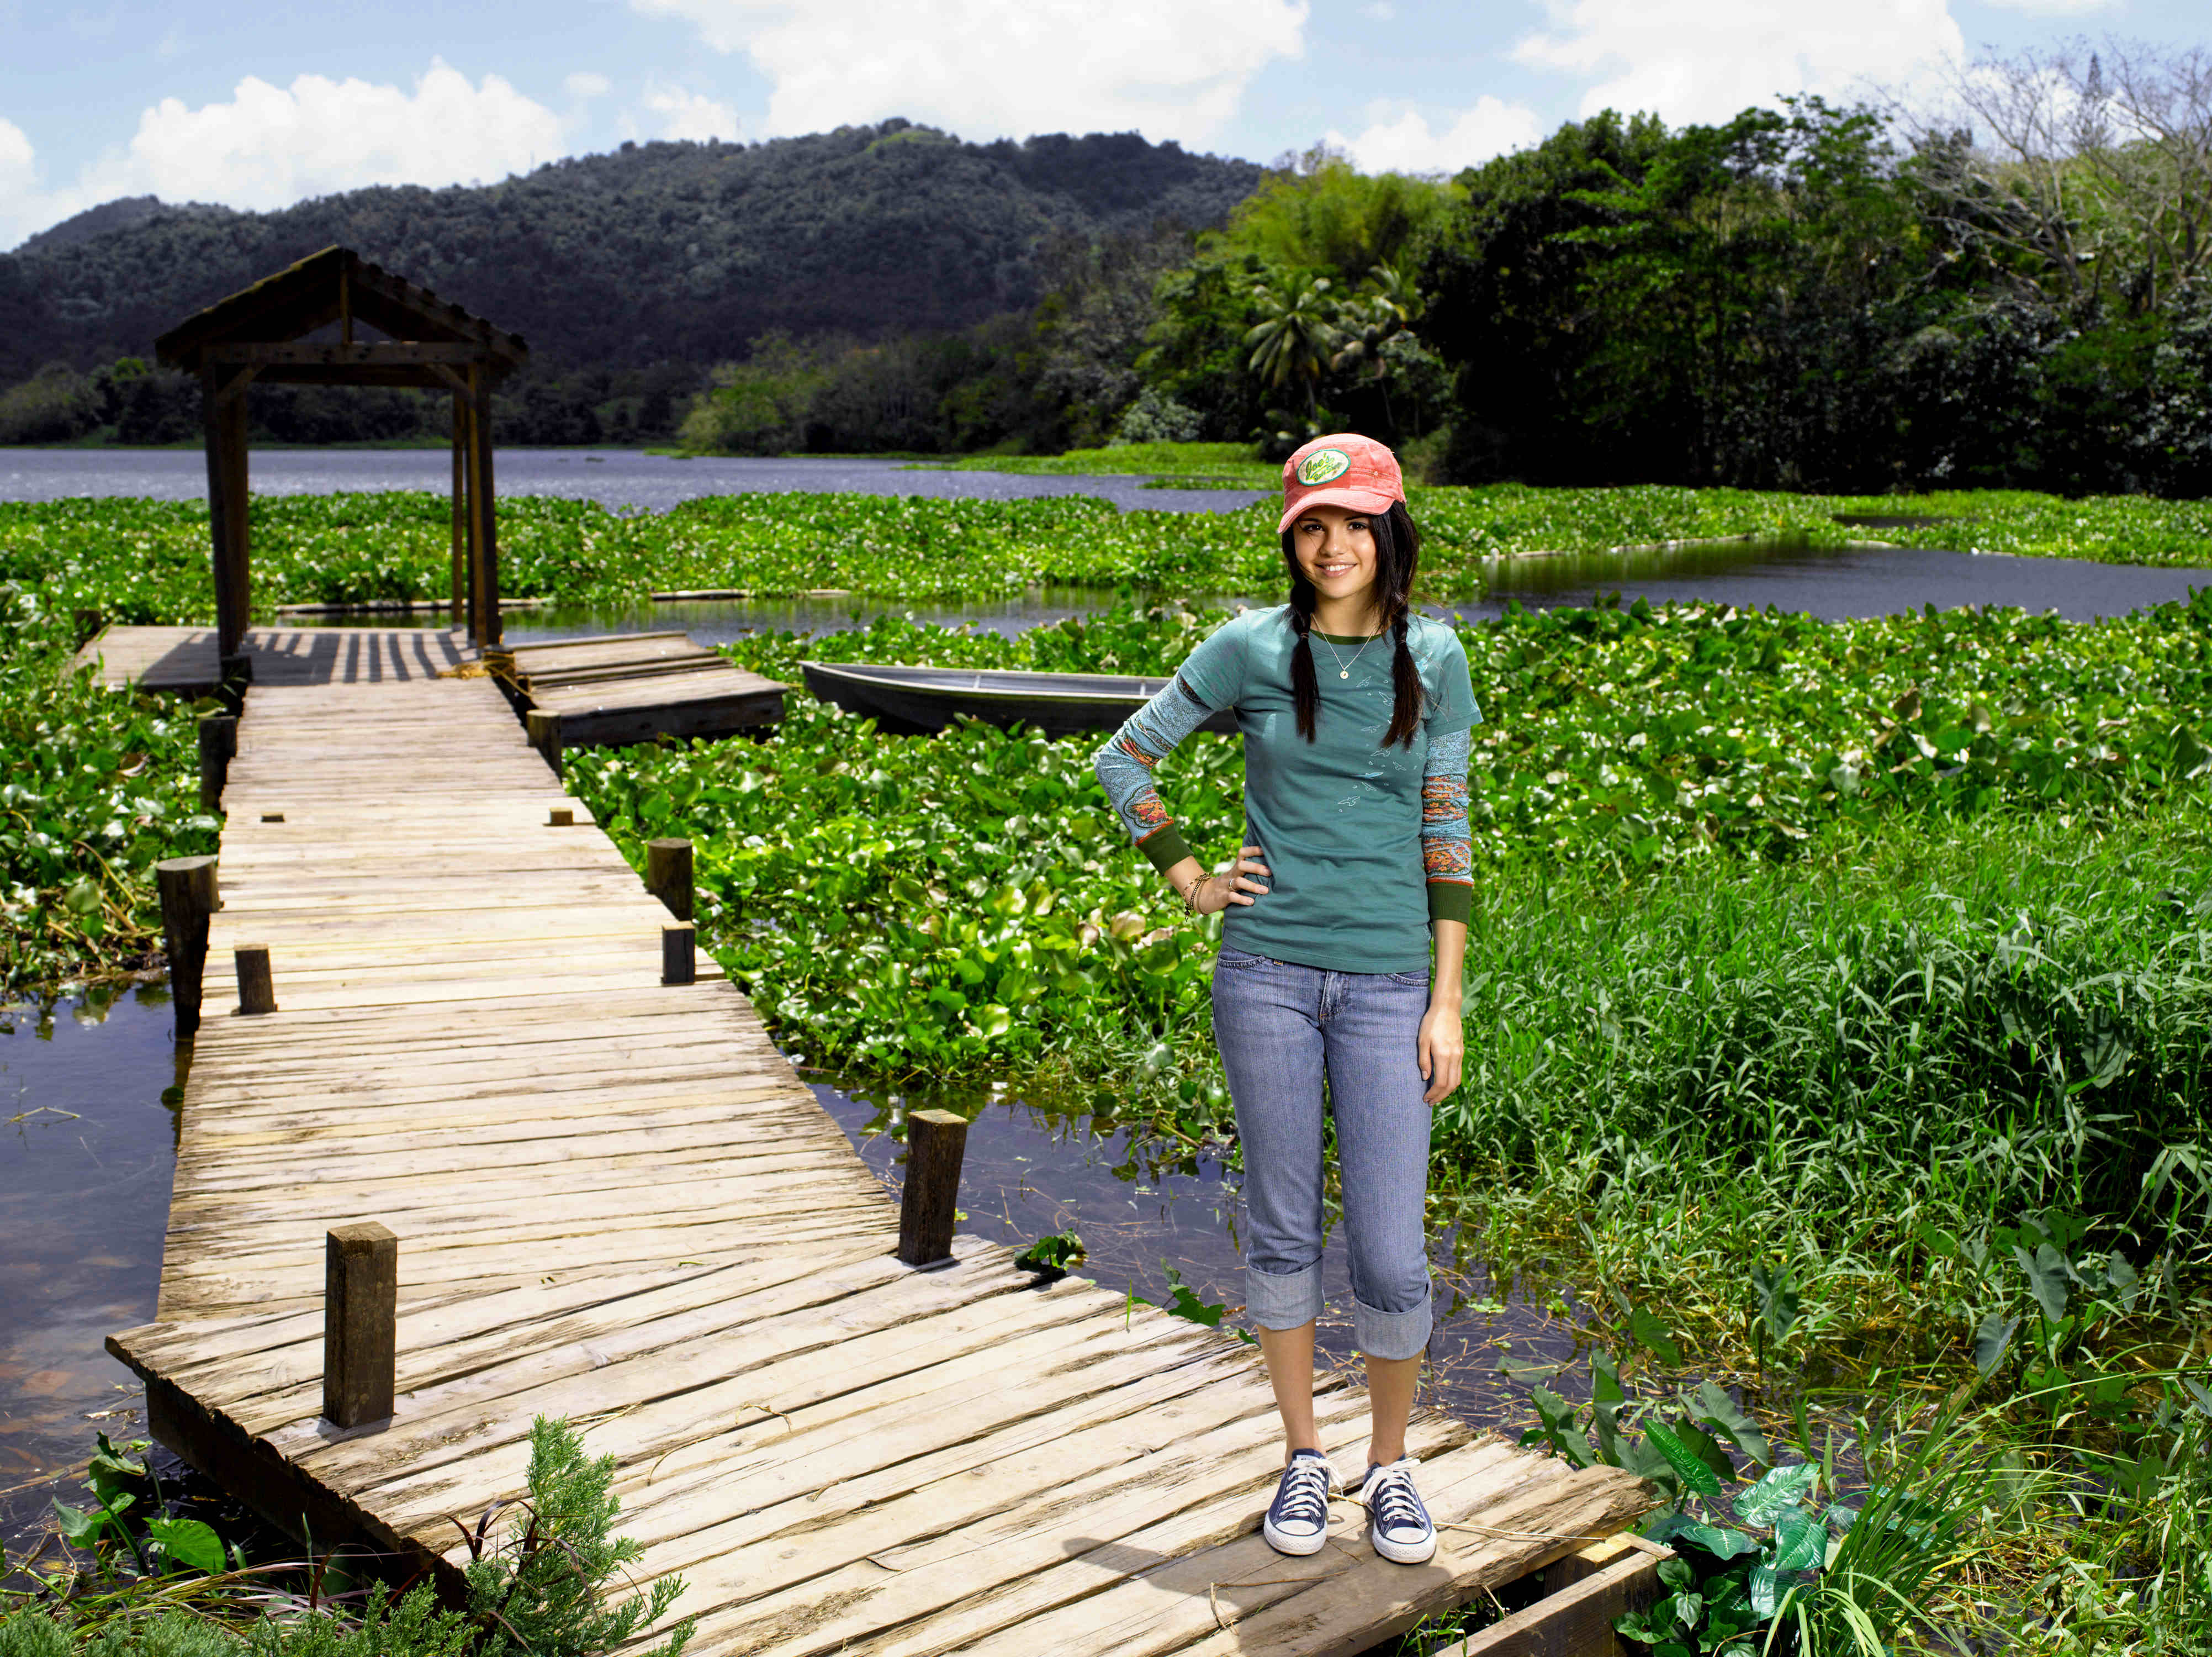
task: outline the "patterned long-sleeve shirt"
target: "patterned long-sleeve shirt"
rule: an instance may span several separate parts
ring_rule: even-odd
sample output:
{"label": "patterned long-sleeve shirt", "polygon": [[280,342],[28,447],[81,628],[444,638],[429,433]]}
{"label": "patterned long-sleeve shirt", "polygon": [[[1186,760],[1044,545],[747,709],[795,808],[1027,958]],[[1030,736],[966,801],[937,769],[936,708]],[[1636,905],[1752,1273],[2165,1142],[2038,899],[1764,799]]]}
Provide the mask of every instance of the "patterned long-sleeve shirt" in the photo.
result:
{"label": "patterned long-sleeve shirt", "polygon": [[1155,786],[1158,765],[1214,711],[1234,708],[1245,745],[1245,844],[1259,846],[1270,872],[1269,890],[1250,906],[1232,906],[1224,920],[1224,941],[1251,953],[1333,970],[1373,972],[1424,970],[1431,919],[1468,920],[1473,886],[1467,788],[1471,727],[1478,716],[1464,652],[1453,629],[1421,617],[1409,624],[1408,645],[1422,679],[1425,714],[1411,747],[1382,746],[1395,703],[1389,637],[1362,642],[1312,635],[1320,696],[1314,742],[1297,734],[1289,667],[1297,639],[1285,607],[1243,612],[1199,646],[1170,685],[1130,717],[1096,753],[1096,770],[1124,827],[1156,867],[1165,869],[1192,852]]}

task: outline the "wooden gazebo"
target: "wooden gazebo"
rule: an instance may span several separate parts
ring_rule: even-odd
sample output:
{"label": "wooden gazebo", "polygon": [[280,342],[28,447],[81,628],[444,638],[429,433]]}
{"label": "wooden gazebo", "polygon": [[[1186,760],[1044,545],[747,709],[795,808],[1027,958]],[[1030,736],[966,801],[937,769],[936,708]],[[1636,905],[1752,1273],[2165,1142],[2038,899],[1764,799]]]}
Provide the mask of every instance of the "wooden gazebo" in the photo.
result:
{"label": "wooden gazebo", "polygon": [[[480,647],[501,643],[501,619],[489,412],[491,389],[528,359],[525,341],[338,247],[313,254],[195,314],[155,342],[161,362],[198,375],[203,387],[217,626],[223,658],[237,654],[248,625],[250,588],[246,390],[253,381],[444,389],[453,395],[452,617]],[[383,338],[359,340],[356,330],[365,326]],[[310,338],[335,326],[336,338]]]}

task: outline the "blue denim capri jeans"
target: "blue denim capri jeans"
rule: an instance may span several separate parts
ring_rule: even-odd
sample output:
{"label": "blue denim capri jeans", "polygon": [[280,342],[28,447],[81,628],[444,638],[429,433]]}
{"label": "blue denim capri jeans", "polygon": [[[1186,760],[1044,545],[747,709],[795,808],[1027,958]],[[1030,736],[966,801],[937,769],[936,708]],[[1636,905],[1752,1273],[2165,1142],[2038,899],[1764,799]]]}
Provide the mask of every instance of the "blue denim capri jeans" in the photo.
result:
{"label": "blue denim capri jeans", "polygon": [[1432,1327],[1424,1203],[1431,1116],[1419,1069],[1419,1029],[1428,1004],[1429,973],[1338,973],[1222,948],[1212,981],[1212,1019],[1243,1149],[1248,1317],[1262,1329],[1291,1330],[1317,1318],[1323,1308],[1323,1075],[1335,1123],[1358,1351],[1381,1360],[1411,1358],[1425,1350]]}

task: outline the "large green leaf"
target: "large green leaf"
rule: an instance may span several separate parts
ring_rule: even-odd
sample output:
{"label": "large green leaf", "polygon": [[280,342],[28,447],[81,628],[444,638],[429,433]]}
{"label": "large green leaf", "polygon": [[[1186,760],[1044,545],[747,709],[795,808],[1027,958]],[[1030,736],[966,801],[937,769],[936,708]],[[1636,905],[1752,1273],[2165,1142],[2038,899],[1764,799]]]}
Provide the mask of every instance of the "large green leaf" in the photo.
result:
{"label": "large green leaf", "polygon": [[1692,1522],[1681,1526],[1676,1534],[1679,1538],[1694,1544],[1723,1561],[1756,1551],[1760,1545],[1757,1538],[1742,1531],[1702,1523]]}
{"label": "large green leaf", "polygon": [[148,1521],[147,1534],[175,1563],[211,1575],[223,1569],[224,1555],[222,1543],[213,1529],[199,1520],[158,1518]]}
{"label": "large green leaf", "polygon": [[1646,1423],[1646,1438],[1657,1448],[1686,1489],[1708,1498],[1718,1497],[1723,1487],[1705,1462],[1663,1423],[1655,1421]]}
{"label": "large green leaf", "polygon": [[2015,1244],[2013,1253],[2028,1280],[2030,1289],[2046,1321],[2055,1325],[2063,1319],[2070,1293],[2068,1268],[2063,1256],[2049,1243],[2039,1245],[2033,1254]]}
{"label": "large green leaf", "polygon": [[1770,1469],[1759,1481],[1737,1494],[1731,1505],[1741,1521],[1755,1526],[1773,1526],[1782,1515],[1804,1504],[1818,1481],[1820,1469],[1808,1463]]}
{"label": "large green leaf", "polygon": [[1973,1344],[1974,1358],[1979,1372],[1985,1377],[1990,1375],[2002,1362],[2020,1324],[2019,1319],[2005,1319],[2001,1313],[1992,1313],[1983,1319],[1976,1330]]}
{"label": "large green leaf", "polygon": [[1771,1467],[1774,1459],[1768,1441],[1750,1416],[1725,1392],[1709,1380],[1700,1383],[1693,1397],[1696,1417],[1727,1437],[1738,1451],[1759,1467]]}
{"label": "large green leaf", "polygon": [[1783,1518],[1776,1528],[1773,1569],[1784,1574],[1820,1568],[1825,1563],[1829,1540],[1827,1532],[1817,1519],[1802,1515]]}

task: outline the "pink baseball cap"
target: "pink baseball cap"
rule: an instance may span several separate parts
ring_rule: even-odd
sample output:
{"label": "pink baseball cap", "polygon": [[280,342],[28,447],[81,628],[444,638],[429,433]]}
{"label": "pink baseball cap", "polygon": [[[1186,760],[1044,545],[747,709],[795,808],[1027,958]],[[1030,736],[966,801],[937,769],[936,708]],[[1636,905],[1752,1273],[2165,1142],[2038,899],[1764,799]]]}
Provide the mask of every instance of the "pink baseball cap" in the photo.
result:
{"label": "pink baseball cap", "polygon": [[1401,469],[1389,448],[1358,434],[1341,433],[1321,436],[1299,448],[1284,464],[1285,509],[1279,524],[1279,533],[1287,530],[1304,510],[1316,504],[1335,505],[1377,515],[1405,499]]}

